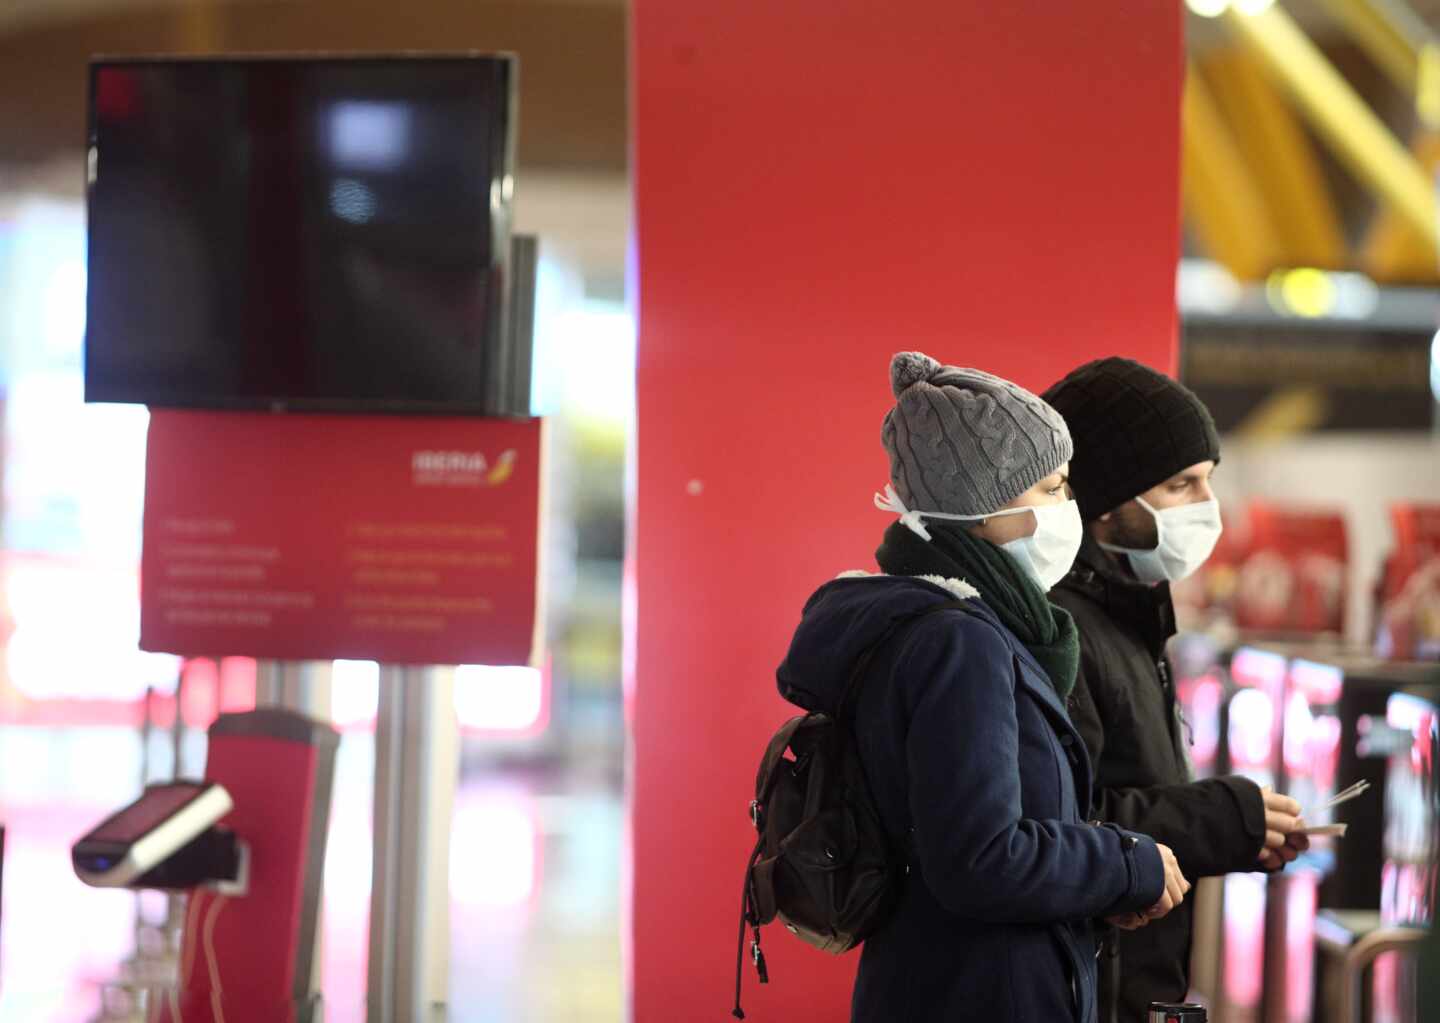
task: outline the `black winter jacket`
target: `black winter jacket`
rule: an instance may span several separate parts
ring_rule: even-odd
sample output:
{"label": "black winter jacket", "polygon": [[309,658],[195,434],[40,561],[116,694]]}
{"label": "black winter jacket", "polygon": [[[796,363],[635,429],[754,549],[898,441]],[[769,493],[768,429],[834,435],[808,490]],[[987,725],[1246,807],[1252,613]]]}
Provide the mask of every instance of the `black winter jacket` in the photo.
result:
{"label": "black winter jacket", "polygon": [[[1152,586],[1135,581],[1088,536],[1071,572],[1049,595],[1075,617],[1081,640],[1081,670],[1068,707],[1095,769],[1094,816],[1146,834],[1171,847],[1185,876],[1193,883],[1199,877],[1260,869],[1257,860],[1264,838],[1264,805],[1258,786],[1239,776],[1193,781],[1165,645],[1176,630],[1168,583]],[[1100,1020],[1144,1020],[1150,1000],[1182,1001],[1188,992],[1193,903],[1188,899],[1177,910],[1137,931],[1113,933],[1107,940],[1100,971]]]}
{"label": "black winter jacket", "polygon": [[[1030,654],[980,599],[968,599],[968,608],[923,616],[876,650],[854,713],[858,749],[875,801],[897,848],[910,850],[911,868],[896,914],[864,944],[851,1006],[856,1023],[919,1023],[976,1020],[1094,1023],[1096,999],[1093,918],[1148,907],[1161,896],[1163,864],[1150,838],[1086,823],[1091,774],[1082,744],[1048,678]],[[957,598],[945,585],[906,577],[868,576],[833,580],[811,598],[777,677],[782,697],[807,709],[834,712],[857,659],[896,619]]]}

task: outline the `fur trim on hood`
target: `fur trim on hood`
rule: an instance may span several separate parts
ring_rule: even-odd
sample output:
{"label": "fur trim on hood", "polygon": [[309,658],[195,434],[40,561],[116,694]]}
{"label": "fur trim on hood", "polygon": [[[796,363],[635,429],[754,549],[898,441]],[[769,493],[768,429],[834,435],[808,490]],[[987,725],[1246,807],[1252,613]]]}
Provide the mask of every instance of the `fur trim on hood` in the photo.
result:
{"label": "fur trim on hood", "polygon": [[[978,590],[963,579],[943,577],[936,575],[920,575],[912,577],[943,588],[960,600],[981,597]],[[885,573],[873,573],[863,570],[852,570],[840,573],[836,579],[873,578],[889,578]]]}

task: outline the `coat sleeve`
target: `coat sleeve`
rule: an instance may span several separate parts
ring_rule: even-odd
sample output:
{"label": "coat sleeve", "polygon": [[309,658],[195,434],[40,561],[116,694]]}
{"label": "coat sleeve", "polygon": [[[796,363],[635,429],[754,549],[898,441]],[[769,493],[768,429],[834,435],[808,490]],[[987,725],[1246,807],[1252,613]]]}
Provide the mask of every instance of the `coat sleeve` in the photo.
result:
{"label": "coat sleeve", "polygon": [[[1094,789],[1091,816],[1147,835],[1171,848],[1187,879],[1261,869],[1257,859],[1264,840],[1265,822],[1263,798],[1256,783],[1239,776],[1227,776],[1182,784],[1146,786],[1108,786],[1098,782]],[[1087,681],[1104,667],[1086,651],[1077,681],[1071,717],[1086,746],[1099,778],[1104,755],[1106,709],[1097,703],[1098,690]]]}
{"label": "coat sleeve", "polygon": [[986,920],[1022,923],[1078,919],[1145,909],[1159,900],[1164,886],[1163,863],[1152,839],[1115,828],[1023,817],[1019,771],[1020,739],[1015,700],[1015,665],[1008,645],[992,625],[972,617],[959,618],[946,614],[917,629],[897,660],[896,680],[907,687],[909,723],[905,749],[914,844],[923,877],[941,904],[957,915]]}

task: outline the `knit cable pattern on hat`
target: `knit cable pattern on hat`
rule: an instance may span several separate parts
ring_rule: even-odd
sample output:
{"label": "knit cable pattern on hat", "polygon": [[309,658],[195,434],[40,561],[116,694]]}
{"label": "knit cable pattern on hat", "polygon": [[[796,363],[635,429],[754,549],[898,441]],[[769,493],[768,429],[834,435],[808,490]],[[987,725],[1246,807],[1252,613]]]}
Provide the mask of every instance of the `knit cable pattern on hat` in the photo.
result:
{"label": "knit cable pattern on hat", "polygon": [[987,515],[1005,506],[1068,460],[1073,446],[1062,416],[1029,391],[983,371],[943,365],[920,352],[901,352],[891,360],[891,381],[897,404],[886,416],[880,436],[890,458],[891,483],[906,505],[914,509],[964,515]]}

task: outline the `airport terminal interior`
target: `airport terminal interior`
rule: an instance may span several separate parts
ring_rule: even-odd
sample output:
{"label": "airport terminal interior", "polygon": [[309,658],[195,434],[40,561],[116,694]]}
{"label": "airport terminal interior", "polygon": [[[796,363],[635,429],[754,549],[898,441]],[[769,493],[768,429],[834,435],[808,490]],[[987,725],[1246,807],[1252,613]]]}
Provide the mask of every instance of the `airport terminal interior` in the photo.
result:
{"label": "airport terminal interior", "polygon": [[[725,39],[725,6],[618,0],[14,0],[0,4],[0,947],[0,1023],[122,1023],[226,1017],[169,1007],[170,991],[227,921],[181,890],[98,888],[79,879],[71,850],[90,829],[153,785],[207,776],[216,718],[280,705],[334,728],[333,784],[304,882],[319,924],[297,939],[323,1008],[306,1020],[405,1022],[410,1010],[377,1008],[377,948],[395,957],[394,990],[425,987],[441,1018],[472,1023],[616,1023],[730,1018],[736,890],[754,834],[743,812],[758,753],[787,712],[762,670],[730,681],[758,691],[711,822],[695,834],[726,868],[686,883],[713,911],[677,905],[667,934],[639,894],[659,869],[651,839],[679,788],[658,795],[635,725],[648,659],[646,612],[705,587],[703,576],[661,593],[634,564],[666,513],[646,514],[646,447],[669,398],[645,405],[648,301],[666,294],[644,243],[678,246],[676,227],[636,225],[648,189],[668,189],[643,162],[689,115],[705,126],[729,103],[705,40]],[[1195,777],[1239,774],[1297,798],[1312,825],[1337,824],[1280,874],[1236,873],[1196,887],[1189,995],[1217,1023],[1422,1020],[1440,854],[1440,10],[1437,0],[1153,0],[1178,9],[1176,247],[1162,271],[1175,307],[1172,372],[1212,410],[1225,452],[1214,480],[1226,531],[1206,567],[1174,588],[1180,627],[1169,649]],[[385,281],[386,310],[345,312],[385,329],[411,309],[413,346],[489,300],[444,276],[465,257],[447,249],[411,276],[385,255],[421,264],[400,234],[408,216],[538,238],[527,291],[509,294],[508,317],[529,311],[524,370],[506,401],[543,421],[529,494],[521,657],[490,665],[442,657],[401,670],[353,638],[317,647],[209,648],[163,636],[217,636],[194,607],[151,618],[151,602],[198,599],[205,586],[158,556],[167,530],[190,530],[191,554],[234,524],[206,518],[205,482],[168,481],[156,462],[159,437],[184,435],[190,416],[247,415],[319,423],[335,406],[267,413],[263,390],[214,401],[117,400],[97,391],[98,310],[115,308],[94,278],[105,222],[130,231],[144,202],[126,197],[102,220],[104,176],[152,138],[123,124],[146,115],[147,67],[234,70],[227,55],[513,53],[513,107],[488,127],[514,150],[488,169],[475,210],[435,210],[376,184],[409,142],[444,165],[460,142],[366,93],[327,102],[329,159],[355,167],[308,197],[337,226],[245,244],[354,245],[334,279]],[[738,449],[733,470],[714,463],[672,482],[677,501],[701,502],[733,486],[737,532],[767,517],[742,491],[777,467]],[[415,460],[413,479],[456,494],[504,493],[489,450],[482,462]],[[871,43],[839,38],[864,4],[793,5],[820,26],[812,36],[787,24],[776,39],[856,55]],[[746,960],[751,1019],[811,1018],[769,1009],[823,974],[777,967],[764,991]],[[296,499],[349,523],[389,515],[390,503],[339,483]],[[773,301],[777,285],[740,269],[698,320]],[[404,685],[434,697],[440,750],[411,740],[397,694]],[[816,365],[816,388],[847,372],[869,375],[882,401],[888,353],[911,347],[902,331],[866,365]],[[693,941],[694,974],[660,979],[647,948]],[[902,44],[945,5],[897,0],[890,15]],[[847,993],[856,952],[835,961],[791,942],[777,964],[819,960]],[[1062,222],[1042,246],[1059,263],[1087,259],[1088,241]],[[758,250],[795,241],[695,211],[695,229],[734,229]],[[875,519],[842,569],[866,567],[884,522],[860,493],[853,513]],[[779,664],[785,645],[736,634],[743,665]],[[1017,267],[1021,301],[1043,307],[1055,294],[1045,273]],[[878,403],[861,429],[871,473],[884,485]],[[1064,193],[1070,158],[1060,153],[1023,187]],[[386,921],[409,940],[375,941],[382,864],[392,867]],[[692,399],[744,406],[752,399],[720,374]],[[918,187],[972,188],[964,173],[917,167]],[[796,500],[767,529],[842,513]],[[944,362],[970,365],[966,345],[931,335],[925,349]],[[917,280],[939,274],[919,239],[900,257]],[[392,601],[394,614],[346,619],[441,629]],[[135,248],[200,265],[177,241],[151,238]],[[170,286],[119,266],[132,294],[166,294]],[[418,845],[375,821],[382,804],[419,832]],[[692,114],[660,117],[668,85],[687,94]],[[718,616],[743,592],[734,586],[693,605]],[[790,151],[739,160],[762,180]],[[751,31],[767,5],[744,3],[734,31]],[[676,774],[716,786],[709,768],[676,762]],[[188,314],[184,308],[142,322],[146,337]],[[383,559],[368,579],[417,580]],[[491,392],[438,408],[468,416]],[[1073,44],[1102,50],[1113,41],[1098,29]],[[706,703],[674,731],[703,731]],[[1319,809],[1360,780],[1364,796]],[[204,561],[214,587],[235,567]],[[874,44],[887,60],[904,61],[904,45]],[[194,63],[128,64],[163,54]],[[769,927],[766,951],[793,939]],[[679,670],[664,685],[700,684]]]}

